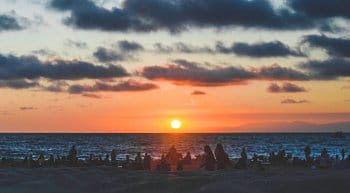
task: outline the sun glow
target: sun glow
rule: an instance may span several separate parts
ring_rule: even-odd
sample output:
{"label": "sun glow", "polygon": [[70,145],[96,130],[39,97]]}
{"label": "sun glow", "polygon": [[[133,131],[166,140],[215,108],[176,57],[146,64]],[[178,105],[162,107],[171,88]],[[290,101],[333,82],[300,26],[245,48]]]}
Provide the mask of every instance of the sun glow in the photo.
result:
{"label": "sun glow", "polygon": [[181,128],[182,123],[180,122],[182,121],[176,120],[172,120],[170,124],[173,129],[177,129]]}

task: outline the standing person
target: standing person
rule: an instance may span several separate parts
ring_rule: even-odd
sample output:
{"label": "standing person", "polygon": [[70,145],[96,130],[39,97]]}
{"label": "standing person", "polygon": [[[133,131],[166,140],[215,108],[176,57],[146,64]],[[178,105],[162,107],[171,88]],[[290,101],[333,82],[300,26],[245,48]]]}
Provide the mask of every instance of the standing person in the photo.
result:
{"label": "standing person", "polygon": [[113,149],[111,152],[111,163],[114,164],[116,163],[116,149]]}
{"label": "standing person", "polygon": [[136,157],[135,158],[135,164],[134,162],[135,166],[134,164],[136,170],[142,170],[143,168],[143,166],[141,154],[142,153],[138,152]]}
{"label": "standing person", "polygon": [[236,169],[246,169],[247,167],[248,158],[247,155],[245,148],[243,148],[241,152],[241,157],[238,161],[235,166]]}
{"label": "standing person", "polygon": [[307,161],[310,157],[311,153],[311,149],[309,145],[307,145],[304,149],[305,158]]}
{"label": "standing person", "polygon": [[345,149],[343,147],[341,151],[342,159],[343,161],[345,158]]}
{"label": "standing person", "polygon": [[72,166],[76,166],[77,164],[77,151],[75,147],[75,146],[74,144],[71,148],[67,157],[68,164]]}
{"label": "standing person", "polygon": [[312,164],[311,153],[311,149],[309,145],[307,145],[304,149],[306,164],[308,166],[310,166]]}
{"label": "standing person", "polygon": [[204,162],[201,166],[201,167],[205,167],[206,170],[211,171],[215,170],[215,165],[216,161],[213,153],[209,145],[206,145],[204,148],[204,153],[205,151],[204,158]]}
{"label": "standing person", "polygon": [[143,168],[146,170],[151,170],[151,160],[152,160],[151,156],[147,153],[145,153],[143,164]]}
{"label": "standing person", "polygon": [[229,166],[231,166],[231,163],[228,157],[228,154],[225,152],[223,147],[222,144],[218,143],[216,147],[214,153],[215,151],[215,155],[217,162],[217,169],[224,169],[228,167]]}

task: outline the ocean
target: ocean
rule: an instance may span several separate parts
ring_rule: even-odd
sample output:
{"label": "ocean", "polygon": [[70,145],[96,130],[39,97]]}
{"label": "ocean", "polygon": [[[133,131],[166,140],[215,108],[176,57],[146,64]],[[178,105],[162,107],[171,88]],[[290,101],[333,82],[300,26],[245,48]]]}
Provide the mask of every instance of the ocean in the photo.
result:
{"label": "ocean", "polygon": [[66,155],[72,145],[76,146],[78,153],[79,159],[87,159],[90,154],[103,157],[114,148],[117,150],[117,159],[124,159],[128,154],[132,159],[137,152],[150,153],[153,158],[158,158],[163,154],[173,145],[184,155],[189,150],[193,156],[203,152],[203,146],[207,144],[211,146],[213,151],[217,143],[222,143],[230,158],[238,158],[243,147],[247,148],[248,156],[252,156],[255,153],[259,155],[267,155],[272,151],[277,152],[282,149],[294,156],[303,157],[304,155],[303,149],[306,145],[310,145],[313,156],[318,156],[323,148],[327,148],[331,156],[340,155],[340,151],[343,147],[350,153],[350,134],[345,134],[345,138],[333,138],[331,133],[284,133],[274,134],[250,133],[248,134],[0,134],[0,157],[22,159],[26,156],[32,155],[35,159],[42,151],[47,158],[50,154],[55,155]]}

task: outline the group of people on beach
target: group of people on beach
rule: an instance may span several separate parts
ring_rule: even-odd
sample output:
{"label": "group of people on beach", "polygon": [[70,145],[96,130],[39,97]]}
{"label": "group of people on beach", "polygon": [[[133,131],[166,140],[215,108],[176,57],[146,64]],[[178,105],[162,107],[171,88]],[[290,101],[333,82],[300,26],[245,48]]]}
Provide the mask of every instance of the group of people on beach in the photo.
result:
{"label": "group of people on beach", "polygon": [[107,153],[104,159],[100,156],[96,157],[92,154],[87,160],[82,160],[78,159],[77,151],[75,146],[72,146],[67,156],[56,156],[50,155],[48,159],[46,160],[42,152],[36,160],[31,156],[26,157],[21,161],[16,161],[11,159],[1,158],[1,167],[25,167],[29,168],[48,167],[56,167],[65,166],[72,167],[95,166],[101,166],[105,165],[112,166],[116,166],[132,170],[137,170],[178,171],[182,171],[185,167],[202,168],[209,171],[226,169],[227,168],[246,169],[250,167],[255,167],[260,169],[264,169],[266,165],[288,165],[327,168],[332,167],[345,160],[347,160],[350,164],[350,155],[346,158],[345,155],[346,153],[344,148],[340,150],[341,155],[341,159],[337,154],[335,158],[329,156],[327,149],[323,149],[320,156],[315,158],[311,156],[311,150],[310,146],[304,147],[305,159],[294,157],[290,154],[286,154],[285,150],[280,150],[277,154],[272,151],[268,157],[261,155],[254,154],[251,160],[248,159],[248,156],[245,148],[242,149],[240,158],[235,160],[230,160],[228,155],[225,151],[223,145],[219,143],[213,152],[209,145],[204,145],[204,154],[196,155],[193,160],[191,153],[189,152],[184,156],[176,150],[175,146],[172,146],[166,154],[161,156],[161,160],[153,160],[150,154],[146,153],[142,156],[140,152],[137,153],[135,158],[132,160],[128,154],[125,160],[117,160],[117,152],[114,148],[109,155]]}

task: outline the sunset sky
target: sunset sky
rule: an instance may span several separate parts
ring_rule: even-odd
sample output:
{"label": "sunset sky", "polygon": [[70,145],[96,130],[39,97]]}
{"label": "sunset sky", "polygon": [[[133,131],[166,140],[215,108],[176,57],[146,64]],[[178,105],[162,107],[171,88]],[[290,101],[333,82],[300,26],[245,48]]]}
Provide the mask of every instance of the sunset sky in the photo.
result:
{"label": "sunset sky", "polygon": [[[1,0],[0,8],[0,132],[229,132],[306,131],[308,127],[318,132],[324,124],[339,124],[350,128],[350,0],[344,0],[146,0]],[[177,130],[170,128],[170,122],[174,119],[182,120],[182,127]]]}

